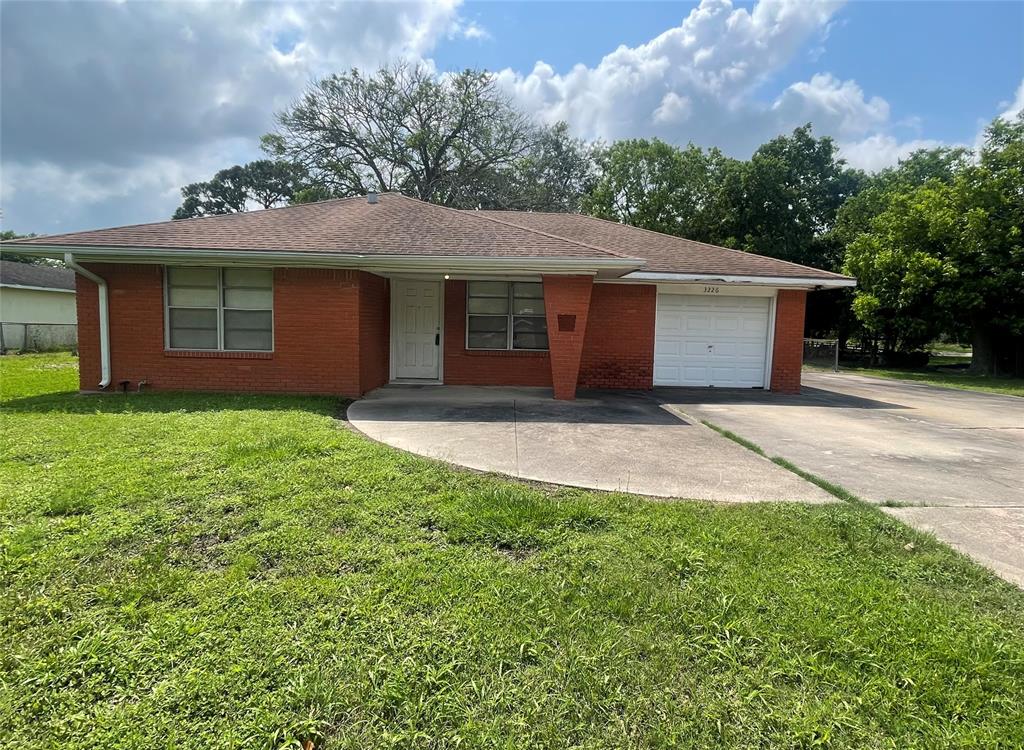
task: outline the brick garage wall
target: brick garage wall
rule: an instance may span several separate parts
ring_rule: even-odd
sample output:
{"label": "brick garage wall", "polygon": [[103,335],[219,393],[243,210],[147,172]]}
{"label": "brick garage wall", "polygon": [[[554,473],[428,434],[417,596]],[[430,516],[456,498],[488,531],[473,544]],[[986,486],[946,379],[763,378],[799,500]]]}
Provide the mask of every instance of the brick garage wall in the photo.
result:
{"label": "brick garage wall", "polygon": [[481,385],[543,387],[552,387],[549,352],[512,351],[467,351],[465,347],[466,323],[466,281],[449,280],[445,282],[444,319],[444,383],[451,385]]}
{"label": "brick garage wall", "polygon": [[[357,271],[283,268],[274,271],[274,353],[168,352],[164,348],[163,269],[158,265],[94,264],[88,268],[107,280],[109,289],[112,374],[111,389],[116,389],[120,381],[129,380],[133,388],[142,379],[154,390],[197,390],[254,392],[317,393],[355,397],[381,379],[381,347],[385,356],[383,370],[386,379],[386,338],[382,343],[378,335],[380,323],[373,324],[374,309],[386,304],[385,280]],[[97,285],[78,278],[78,307],[80,339],[81,389],[95,390],[100,378]],[[360,334],[370,337],[368,362],[360,366]],[[360,288],[365,283],[367,291],[365,309],[360,306]]]}
{"label": "brick garage wall", "polygon": [[803,290],[790,290],[780,289],[777,294],[773,353],[772,357],[771,390],[782,393],[800,393],[803,352],[804,319],[807,292]]}
{"label": "brick garage wall", "polygon": [[654,285],[618,284],[595,284],[592,291],[587,328],[580,367],[579,386],[585,388],[630,389],[651,389],[653,385],[653,367],[655,320],[657,290]]}

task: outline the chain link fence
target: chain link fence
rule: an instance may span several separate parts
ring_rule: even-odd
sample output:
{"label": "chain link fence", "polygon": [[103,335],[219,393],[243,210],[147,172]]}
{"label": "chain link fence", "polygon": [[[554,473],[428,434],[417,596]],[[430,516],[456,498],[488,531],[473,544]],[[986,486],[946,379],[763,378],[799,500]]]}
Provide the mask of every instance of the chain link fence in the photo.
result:
{"label": "chain link fence", "polygon": [[803,350],[803,362],[807,364],[813,364],[818,366],[831,368],[834,372],[838,372],[840,351],[838,339],[804,339]]}
{"label": "chain link fence", "polygon": [[2,322],[0,326],[0,355],[12,351],[35,352],[73,350],[77,348],[77,324],[39,323],[22,323]]}

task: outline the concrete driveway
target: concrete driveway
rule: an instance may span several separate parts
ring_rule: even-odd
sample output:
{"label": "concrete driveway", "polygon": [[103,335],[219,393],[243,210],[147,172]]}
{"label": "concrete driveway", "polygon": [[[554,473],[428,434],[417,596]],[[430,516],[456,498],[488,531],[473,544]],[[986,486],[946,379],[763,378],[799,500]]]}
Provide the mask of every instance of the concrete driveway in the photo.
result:
{"label": "concrete driveway", "polygon": [[788,500],[814,503],[831,502],[832,496],[695,421],[686,419],[641,393],[585,394],[573,402],[553,401],[549,389],[389,385],[350,405],[347,418],[355,427],[372,438],[405,450],[472,468],[545,482],[649,495],[733,502]]}
{"label": "concrete driveway", "polygon": [[782,456],[803,469],[837,483],[871,503],[916,507],[886,507],[885,511],[917,527],[931,532],[1019,584],[1024,586],[1024,399],[846,374],[804,373],[804,393],[795,397],[752,391],[716,391],[681,389],[658,389],[654,396],[696,420],[706,420],[761,445],[770,456]]}

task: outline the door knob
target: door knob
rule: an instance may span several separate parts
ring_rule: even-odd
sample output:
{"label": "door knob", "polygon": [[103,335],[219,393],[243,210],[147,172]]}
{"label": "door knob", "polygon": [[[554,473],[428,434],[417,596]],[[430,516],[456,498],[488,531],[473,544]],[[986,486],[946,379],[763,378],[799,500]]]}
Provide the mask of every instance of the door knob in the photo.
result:
{"label": "door knob", "polygon": [[439,333],[436,333],[435,336],[435,346],[438,346],[439,344],[439,340],[440,336]]}

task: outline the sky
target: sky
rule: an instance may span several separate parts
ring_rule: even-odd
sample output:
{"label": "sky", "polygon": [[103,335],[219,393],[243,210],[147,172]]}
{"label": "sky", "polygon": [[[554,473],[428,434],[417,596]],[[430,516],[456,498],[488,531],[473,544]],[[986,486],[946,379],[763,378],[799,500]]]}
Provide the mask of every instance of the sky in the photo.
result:
{"label": "sky", "polygon": [[261,157],[258,137],[273,128],[273,116],[297,97],[310,80],[353,67],[372,69],[399,59],[424,62],[438,72],[474,67],[492,70],[506,93],[540,122],[567,121],[573,134],[589,140],[655,136],[679,145],[716,146],[733,157],[748,158],[760,143],[810,121],[816,134],[833,136],[850,165],[872,171],[889,166],[918,147],[976,144],[988,121],[1024,109],[1024,2],[816,2],[809,0],[666,2],[248,2],[232,0],[205,2],[30,2],[0,1],[0,219],[3,229],[43,234],[168,219],[180,202],[180,188],[228,166]]}

